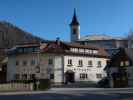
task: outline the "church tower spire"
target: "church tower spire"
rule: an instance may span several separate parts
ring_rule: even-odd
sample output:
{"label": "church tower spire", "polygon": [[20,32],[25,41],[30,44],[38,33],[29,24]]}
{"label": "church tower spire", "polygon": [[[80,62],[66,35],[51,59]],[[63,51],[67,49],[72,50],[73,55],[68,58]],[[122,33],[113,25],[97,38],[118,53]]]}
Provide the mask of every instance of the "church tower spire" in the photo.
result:
{"label": "church tower spire", "polygon": [[76,9],[74,9],[74,12],[72,20],[70,24],[71,34],[70,39],[71,37],[71,42],[75,42],[80,39],[80,25],[77,19],[76,13]]}

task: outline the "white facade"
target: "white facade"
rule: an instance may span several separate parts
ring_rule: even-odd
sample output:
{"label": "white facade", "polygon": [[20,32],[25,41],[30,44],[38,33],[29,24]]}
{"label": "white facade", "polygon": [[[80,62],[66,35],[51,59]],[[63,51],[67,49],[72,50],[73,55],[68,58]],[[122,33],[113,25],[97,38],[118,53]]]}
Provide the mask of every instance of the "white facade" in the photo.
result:
{"label": "white facade", "polygon": [[[106,65],[106,60],[108,59],[100,58],[92,57],[76,56],[64,56],[64,73],[68,71],[68,70],[72,70],[75,74],[75,81],[88,81],[97,82],[102,79],[102,78],[106,76],[106,74],[103,69],[104,69],[104,68]],[[72,66],[68,66],[68,59],[72,59]],[[87,77],[85,78],[80,78],[80,74],[87,74]],[[79,60],[82,60],[83,64],[82,66],[79,66]],[[90,66],[88,65],[88,61],[92,61],[92,66]],[[102,62],[101,63],[101,66],[98,67],[98,61]],[[96,75],[99,74],[101,75],[101,78]]]}
{"label": "white facade", "polygon": [[[105,58],[101,58],[80,56],[74,55],[76,56],[72,55],[60,55],[52,54],[54,55],[50,54],[42,54],[44,55],[48,55],[46,56],[42,56],[42,60],[43,58],[45,62],[47,59],[47,64],[44,64],[48,66],[46,67],[49,68],[49,74],[54,74],[54,77],[53,82],[56,83],[64,83],[65,81],[65,73],[68,71],[73,71],[74,73],[74,78],[75,82],[86,81],[90,81],[96,83],[103,78],[106,77],[106,73],[103,69],[105,68],[107,59]],[[48,64],[48,59],[52,59],[53,64]],[[83,65],[81,66],[79,66],[79,60],[82,60]],[[72,59],[70,60],[72,60],[72,65],[70,65],[68,64],[68,60]],[[90,66],[88,65],[88,61],[92,61],[92,66]],[[80,74],[87,74],[87,76],[85,78],[80,76],[82,75]],[[98,62],[100,61],[101,62],[101,66],[98,66]]]}

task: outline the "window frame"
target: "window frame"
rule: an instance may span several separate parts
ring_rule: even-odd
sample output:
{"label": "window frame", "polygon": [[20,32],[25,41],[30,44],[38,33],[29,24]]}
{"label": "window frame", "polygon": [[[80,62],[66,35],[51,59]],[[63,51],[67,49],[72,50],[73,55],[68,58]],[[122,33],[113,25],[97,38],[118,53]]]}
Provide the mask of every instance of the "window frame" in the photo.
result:
{"label": "window frame", "polygon": [[93,67],[93,63],[92,60],[88,60],[88,67]]}
{"label": "window frame", "polygon": [[102,61],[97,61],[97,67],[100,68],[102,67]]}
{"label": "window frame", "polygon": [[78,60],[78,67],[82,67],[83,65],[83,60]]}
{"label": "window frame", "polygon": [[72,63],[72,59],[68,59],[67,66],[72,66],[73,64]]}
{"label": "window frame", "polygon": [[96,78],[98,79],[102,79],[103,78],[101,73],[96,73]]}

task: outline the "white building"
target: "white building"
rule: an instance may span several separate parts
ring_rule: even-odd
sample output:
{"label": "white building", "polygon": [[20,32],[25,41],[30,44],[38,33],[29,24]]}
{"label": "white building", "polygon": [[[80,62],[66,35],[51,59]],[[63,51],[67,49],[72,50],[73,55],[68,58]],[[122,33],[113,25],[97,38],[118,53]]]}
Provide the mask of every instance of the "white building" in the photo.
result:
{"label": "white building", "polygon": [[106,77],[106,74],[103,69],[106,65],[106,63],[108,59],[107,57],[108,57],[107,53],[103,49],[96,46],[85,46],[77,44],[65,43],[62,42],[58,40],[57,41],[49,44],[42,50],[42,55],[46,55],[47,55],[45,59],[44,56],[43,56],[44,62],[47,59],[48,64],[47,65],[48,68],[51,68],[50,72],[52,76],[54,84],[55,83],[64,83],[80,81],[90,81],[95,83],[102,79],[104,77]]}
{"label": "white building", "polygon": [[103,78],[106,77],[106,74],[104,70],[103,70],[106,65],[106,64],[108,57],[104,49],[100,48],[96,46],[85,46],[77,44],[65,43],[58,40],[57,41],[49,42],[47,45],[43,46],[41,45],[39,51],[38,45],[29,45],[18,46],[10,51],[9,54],[9,58],[7,72],[7,80],[10,81],[12,80],[31,79],[35,77],[39,79],[51,79],[51,82],[56,83],[70,83],[84,81],[90,81],[96,83]]}

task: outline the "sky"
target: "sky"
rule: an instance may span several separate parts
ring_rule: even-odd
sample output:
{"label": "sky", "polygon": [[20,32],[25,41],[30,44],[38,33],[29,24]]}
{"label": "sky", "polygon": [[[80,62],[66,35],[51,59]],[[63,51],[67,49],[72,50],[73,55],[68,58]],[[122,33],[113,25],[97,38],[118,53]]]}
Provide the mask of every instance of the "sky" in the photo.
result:
{"label": "sky", "polygon": [[81,37],[92,34],[103,34],[110,35],[115,37],[126,36],[130,29],[133,29],[133,0],[0,0],[0,21],[7,21],[21,28],[26,31],[31,33],[42,38],[52,40],[57,39],[55,38],[60,37],[61,40],[68,41],[70,40],[70,29],[69,25],[72,19],[74,8],[76,8],[76,12],[78,19],[80,23],[80,29]]}

